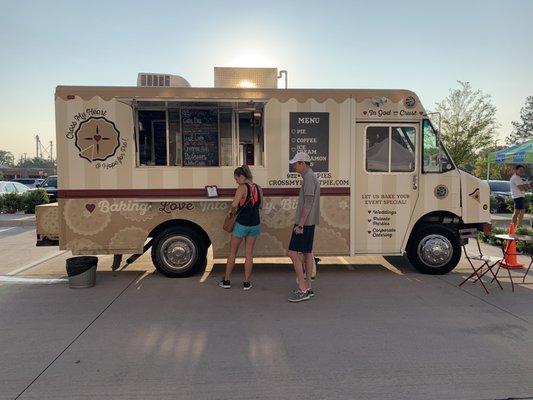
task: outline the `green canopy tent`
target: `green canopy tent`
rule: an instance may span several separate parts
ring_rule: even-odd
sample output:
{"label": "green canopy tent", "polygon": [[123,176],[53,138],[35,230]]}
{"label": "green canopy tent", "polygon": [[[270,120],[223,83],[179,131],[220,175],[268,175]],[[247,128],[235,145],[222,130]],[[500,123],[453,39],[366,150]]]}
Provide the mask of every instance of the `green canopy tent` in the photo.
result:
{"label": "green canopy tent", "polygon": [[527,141],[495,152],[490,153],[488,157],[487,170],[487,180],[489,179],[490,171],[490,163],[501,164],[533,164],[533,138]]}

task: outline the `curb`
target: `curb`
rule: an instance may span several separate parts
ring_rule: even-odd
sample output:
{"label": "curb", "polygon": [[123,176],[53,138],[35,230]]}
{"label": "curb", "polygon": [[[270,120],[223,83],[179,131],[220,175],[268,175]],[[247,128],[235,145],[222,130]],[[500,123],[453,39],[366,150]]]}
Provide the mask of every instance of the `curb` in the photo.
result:
{"label": "curb", "polygon": [[19,218],[11,219],[0,219],[0,227],[10,227],[31,226],[36,226],[36,223],[35,216],[31,215],[32,216],[27,216]]}

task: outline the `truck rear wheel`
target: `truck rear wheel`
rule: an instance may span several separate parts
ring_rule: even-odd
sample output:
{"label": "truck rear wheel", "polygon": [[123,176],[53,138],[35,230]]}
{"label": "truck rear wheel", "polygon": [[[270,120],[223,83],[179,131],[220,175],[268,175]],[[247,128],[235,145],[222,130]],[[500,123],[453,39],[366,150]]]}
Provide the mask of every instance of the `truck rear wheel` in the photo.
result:
{"label": "truck rear wheel", "polygon": [[160,273],[168,277],[183,277],[190,276],[198,272],[201,268],[205,266],[207,249],[203,242],[200,234],[192,228],[187,226],[176,226],[165,229],[155,237],[151,252],[153,264]]}
{"label": "truck rear wheel", "polygon": [[453,270],[457,265],[461,257],[461,245],[457,234],[452,230],[446,227],[437,225],[435,226],[426,226],[419,229],[412,234],[407,250],[407,256],[411,264],[421,273],[439,275],[445,274]]}

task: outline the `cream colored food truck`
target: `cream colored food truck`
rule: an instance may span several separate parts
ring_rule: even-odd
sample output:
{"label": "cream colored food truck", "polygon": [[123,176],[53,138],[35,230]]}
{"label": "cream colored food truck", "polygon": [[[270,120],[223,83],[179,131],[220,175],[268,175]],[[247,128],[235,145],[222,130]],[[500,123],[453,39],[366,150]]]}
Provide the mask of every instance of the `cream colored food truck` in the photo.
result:
{"label": "cream colored food truck", "polygon": [[[58,203],[37,207],[37,245],[53,244],[76,255],[141,254],[151,246],[153,263],[162,274],[172,277],[191,275],[204,267],[208,248],[212,246],[213,257],[227,257],[230,237],[221,227],[236,187],[233,177],[233,168],[244,163],[250,166],[256,182],[263,187],[262,234],[257,242],[255,254],[259,257],[285,256],[289,240],[300,182],[299,176],[291,171],[288,161],[297,151],[308,151],[321,184],[321,217],[315,233],[315,253],[322,256],[375,255],[407,255],[413,266],[423,273],[442,274],[451,271],[459,262],[461,251],[458,230],[463,227],[481,228],[490,222],[488,184],[457,168],[438,140],[438,135],[417,95],[409,90],[230,88],[226,87],[200,88],[167,85],[170,79],[154,76],[151,86],[144,75],[144,85],[136,87],[96,87],[58,86],[55,92],[58,178]],[[208,198],[205,186],[217,186],[218,198]]]}

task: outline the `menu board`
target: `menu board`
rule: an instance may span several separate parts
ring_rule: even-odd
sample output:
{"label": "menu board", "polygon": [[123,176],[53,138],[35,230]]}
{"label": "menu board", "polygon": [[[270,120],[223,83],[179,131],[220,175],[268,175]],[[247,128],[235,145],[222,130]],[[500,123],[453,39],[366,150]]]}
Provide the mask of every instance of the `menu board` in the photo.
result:
{"label": "menu board", "polygon": [[183,157],[183,166],[219,166],[219,160],[218,121],[218,110],[214,109],[182,109],[181,113],[182,117]]}
{"label": "menu board", "polygon": [[327,172],[329,169],[329,113],[325,112],[290,112],[289,121],[290,129],[289,154],[291,159],[298,152],[305,152],[310,156],[312,169],[316,172]]}

